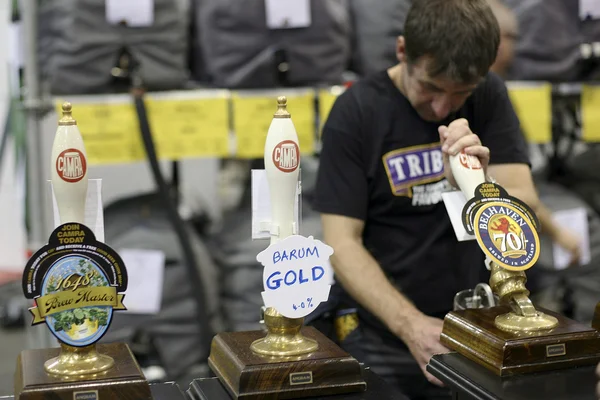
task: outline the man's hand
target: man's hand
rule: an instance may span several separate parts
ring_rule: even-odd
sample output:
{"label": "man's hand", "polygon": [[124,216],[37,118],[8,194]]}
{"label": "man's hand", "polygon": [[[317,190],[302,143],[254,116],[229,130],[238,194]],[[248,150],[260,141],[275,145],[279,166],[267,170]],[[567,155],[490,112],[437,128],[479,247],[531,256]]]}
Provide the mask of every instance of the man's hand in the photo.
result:
{"label": "man's hand", "polygon": [[331,259],[332,265],[336,273],[336,279],[355,300],[376,316],[398,337],[406,344],[425,375],[429,381],[442,386],[442,384],[425,370],[426,365],[433,354],[449,352],[446,348],[440,344],[440,337],[443,325],[443,321],[425,316],[391,283],[371,254],[367,251],[362,242],[362,234],[365,222],[353,218],[329,214],[322,214],[323,235],[326,243],[333,247],[334,253]]}
{"label": "man's hand", "polygon": [[451,351],[440,343],[440,337],[443,325],[443,321],[439,319],[426,316],[422,314],[413,318],[410,323],[410,327],[404,331],[400,338],[405,342],[414,357],[418,363],[423,373],[429,382],[439,386],[444,386],[443,383],[426,371],[426,367],[431,357],[435,354],[446,353]]}
{"label": "man's hand", "polygon": [[459,154],[463,149],[466,154],[476,156],[482,164],[486,177],[487,175],[487,169],[490,158],[490,150],[481,144],[479,137],[470,130],[467,119],[458,119],[446,126],[440,126],[438,129],[442,146],[442,150],[446,177],[453,186],[458,187],[452,174],[449,162],[449,156]]}
{"label": "man's hand", "polygon": [[554,240],[554,241],[571,255],[569,267],[570,266],[578,265],[581,259],[581,247],[580,238],[569,230],[565,229],[561,229],[561,230]]}

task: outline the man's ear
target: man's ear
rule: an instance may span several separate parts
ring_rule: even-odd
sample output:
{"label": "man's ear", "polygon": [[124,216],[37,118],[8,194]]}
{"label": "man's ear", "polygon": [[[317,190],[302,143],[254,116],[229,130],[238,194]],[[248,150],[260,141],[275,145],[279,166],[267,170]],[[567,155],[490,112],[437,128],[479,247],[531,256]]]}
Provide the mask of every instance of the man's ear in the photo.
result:
{"label": "man's ear", "polygon": [[399,62],[402,63],[406,61],[406,57],[405,40],[403,36],[399,36],[397,37],[396,46],[396,55]]}

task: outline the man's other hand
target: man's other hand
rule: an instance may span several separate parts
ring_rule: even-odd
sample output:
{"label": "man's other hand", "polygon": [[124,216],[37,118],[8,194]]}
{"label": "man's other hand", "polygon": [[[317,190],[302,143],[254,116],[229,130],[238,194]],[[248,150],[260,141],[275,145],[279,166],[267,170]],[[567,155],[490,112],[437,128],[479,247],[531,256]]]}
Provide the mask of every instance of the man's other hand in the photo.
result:
{"label": "man's other hand", "polygon": [[451,351],[440,343],[440,336],[442,331],[443,323],[441,319],[429,317],[425,315],[414,316],[410,323],[410,327],[401,338],[406,344],[418,363],[423,373],[429,382],[442,387],[443,383],[426,371],[426,366],[433,355],[437,354],[446,353]]}
{"label": "man's other hand", "polygon": [[569,266],[575,266],[580,264],[582,255],[581,241],[579,236],[567,229],[562,229],[559,235],[555,238],[555,242],[570,254],[570,259]]}

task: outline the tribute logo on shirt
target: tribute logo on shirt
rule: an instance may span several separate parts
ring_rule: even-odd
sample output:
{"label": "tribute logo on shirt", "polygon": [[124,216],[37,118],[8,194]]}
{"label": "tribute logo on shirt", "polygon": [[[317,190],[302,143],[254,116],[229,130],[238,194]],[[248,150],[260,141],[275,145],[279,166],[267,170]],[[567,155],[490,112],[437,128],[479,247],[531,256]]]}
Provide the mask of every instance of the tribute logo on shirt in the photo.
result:
{"label": "tribute logo on shirt", "polygon": [[[444,166],[440,142],[395,150],[385,154],[382,158],[391,187],[393,195],[413,198],[414,206],[436,204],[441,201],[441,193],[447,189],[447,181],[441,181],[444,177]],[[436,182],[430,185],[425,184]]]}

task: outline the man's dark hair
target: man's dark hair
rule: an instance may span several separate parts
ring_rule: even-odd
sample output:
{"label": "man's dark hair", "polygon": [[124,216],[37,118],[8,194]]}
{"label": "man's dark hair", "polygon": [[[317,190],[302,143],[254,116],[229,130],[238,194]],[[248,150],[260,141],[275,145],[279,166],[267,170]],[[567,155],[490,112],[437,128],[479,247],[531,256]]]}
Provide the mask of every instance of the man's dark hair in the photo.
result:
{"label": "man's dark hair", "polygon": [[409,66],[424,56],[432,58],[428,74],[432,76],[444,75],[452,80],[463,83],[471,83],[486,75],[496,58],[500,41],[500,30],[498,22],[486,0],[414,0],[405,22],[404,32],[407,61]]}

